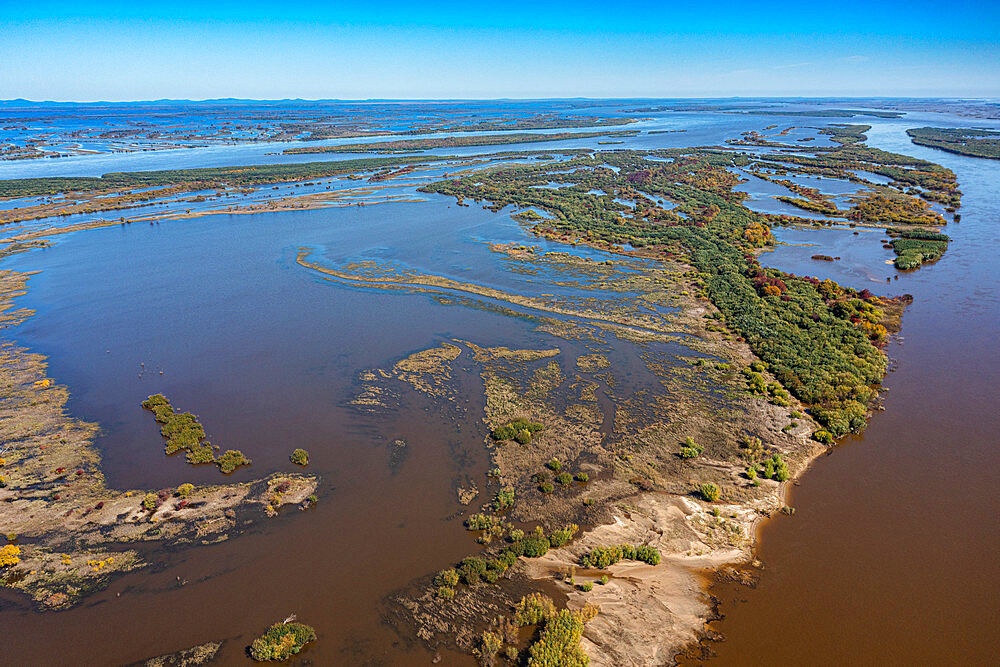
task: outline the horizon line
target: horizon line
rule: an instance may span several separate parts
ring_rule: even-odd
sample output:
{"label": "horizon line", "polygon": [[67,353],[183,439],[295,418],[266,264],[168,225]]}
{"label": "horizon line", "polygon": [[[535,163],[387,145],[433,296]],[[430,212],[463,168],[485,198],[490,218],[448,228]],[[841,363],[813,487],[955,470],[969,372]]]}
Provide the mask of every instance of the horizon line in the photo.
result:
{"label": "horizon line", "polygon": [[567,97],[490,97],[367,98],[258,98],[228,97],[195,99],[185,98],[132,99],[126,100],[35,100],[24,98],[0,99],[0,105],[8,105],[16,103],[32,105],[72,104],[81,105],[114,104],[217,103],[369,103],[462,102],[598,101],[659,101],[710,100],[714,101],[733,100],[904,100],[944,100],[989,102],[1000,102],[1000,97],[978,96],[922,95],[917,96],[905,95],[855,96],[829,95],[729,95],[715,96],[651,97],[646,96],[602,97],[581,96]]}

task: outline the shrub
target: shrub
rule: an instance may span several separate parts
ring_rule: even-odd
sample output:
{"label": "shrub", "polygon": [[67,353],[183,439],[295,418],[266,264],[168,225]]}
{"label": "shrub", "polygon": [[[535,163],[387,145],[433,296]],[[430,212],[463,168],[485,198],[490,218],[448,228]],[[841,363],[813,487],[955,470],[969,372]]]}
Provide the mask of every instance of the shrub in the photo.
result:
{"label": "shrub", "polygon": [[554,486],[549,482],[543,482],[539,487],[542,493],[550,493],[554,490]]}
{"label": "shrub", "polygon": [[514,504],[515,492],[512,487],[506,487],[497,492],[493,505],[495,511],[501,511],[510,508]]}
{"label": "shrub", "polygon": [[815,432],[812,437],[817,441],[823,444],[833,444],[834,440],[832,434],[828,431],[824,429],[820,429]]}
{"label": "shrub", "polygon": [[777,383],[773,382],[767,384],[767,392],[770,397],[770,402],[775,405],[782,406],[787,406],[790,404],[788,392]]}
{"label": "shrub", "polygon": [[589,477],[588,473],[584,472],[578,472],[575,476],[576,480],[584,483],[589,481]]}
{"label": "shrub", "polygon": [[557,482],[563,485],[566,485],[571,483],[573,479],[572,475],[566,472],[562,472],[555,478]]}
{"label": "shrub", "polygon": [[742,441],[740,454],[744,460],[751,464],[755,464],[760,461],[764,454],[764,448],[761,439],[754,436],[745,436]]}
{"label": "shrub", "polygon": [[525,539],[521,543],[523,547],[523,556],[531,558],[540,557],[546,554],[551,545],[549,539],[543,536],[534,535]]}
{"label": "shrub", "polygon": [[658,550],[653,547],[645,545],[641,545],[636,547],[634,559],[652,565],[660,564],[661,556]]}
{"label": "shrub", "polygon": [[516,563],[518,556],[512,549],[504,549],[498,557],[497,562],[502,565],[505,570],[510,568]]}
{"label": "shrub", "polygon": [[683,458],[687,459],[691,458],[695,458],[704,451],[704,447],[696,443],[691,437],[686,437],[679,454]]}
{"label": "shrub", "polygon": [[142,501],[142,506],[147,510],[152,512],[156,510],[158,506],[158,499],[157,495],[151,493],[147,493],[144,497]]}
{"label": "shrub", "polygon": [[186,459],[188,463],[197,465],[198,464],[216,463],[215,450],[213,446],[209,443],[204,443],[198,445],[189,447],[186,455]]}
{"label": "shrub", "polygon": [[250,648],[251,656],[255,661],[283,661],[300,652],[303,647],[308,643],[316,640],[316,634],[312,627],[300,623],[291,622],[272,625],[263,636],[253,641]]}
{"label": "shrub", "polygon": [[308,465],[309,459],[309,455],[307,451],[297,447],[290,456],[290,461],[294,464],[302,466]]}
{"label": "shrub", "polygon": [[444,586],[440,586],[437,590],[436,594],[438,598],[450,601],[454,599],[455,593],[454,589],[450,587]]}
{"label": "shrub", "polygon": [[459,573],[453,568],[449,568],[444,570],[442,570],[435,578],[433,582],[439,586],[448,587],[453,587],[457,585],[459,581]]}
{"label": "shrub", "polygon": [[11,567],[17,565],[20,561],[20,548],[17,546],[12,544],[8,544],[0,548],[0,568]]}
{"label": "shrub", "polygon": [[718,486],[713,483],[709,482],[703,484],[699,487],[699,491],[705,501],[714,502],[720,499],[721,492]]}
{"label": "shrub", "polygon": [[480,652],[483,657],[491,659],[500,651],[503,646],[503,640],[501,636],[491,631],[484,631],[481,636],[481,645]]}
{"label": "shrub", "polygon": [[518,418],[494,430],[491,434],[491,438],[498,441],[509,440],[513,439],[522,444],[527,444],[531,441],[533,434],[540,431],[544,428],[542,424],[529,421],[523,418]]}
{"label": "shrub", "polygon": [[756,479],[757,475],[757,469],[753,466],[748,466],[745,473],[747,479],[752,480]]}
{"label": "shrub", "polygon": [[553,471],[558,472],[561,470],[562,466],[561,462],[557,458],[553,458],[546,463],[546,468],[547,467]]}
{"label": "shrub", "polygon": [[581,590],[585,592],[589,592],[593,590],[594,585],[593,582],[588,582],[586,583],[581,585]]}
{"label": "shrub", "polygon": [[461,561],[458,571],[462,581],[468,585],[473,586],[479,583],[481,578],[486,572],[487,568],[485,560],[477,557],[467,557]]}
{"label": "shrub", "polygon": [[[654,547],[643,545],[620,544],[606,547],[596,547],[581,558],[581,564],[586,567],[590,567],[603,569],[622,560],[636,560],[652,565],[658,565],[661,559],[659,551]],[[607,577],[602,577],[601,583],[607,583]]]}
{"label": "shrub", "polygon": [[604,585],[608,583],[609,579],[610,578],[606,575],[602,575],[602,576],[598,581],[599,584]]}
{"label": "shrub", "polygon": [[512,529],[509,534],[510,538],[512,542],[516,542],[522,540],[525,534],[523,530],[519,529]]}
{"label": "shrub", "polygon": [[465,522],[468,530],[486,530],[488,531],[494,528],[500,520],[497,518],[486,514],[478,513],[470,516]]}
{"label": "shrub", "polygon": [[221,471],[227,474],[232,472],[242,466],[250,465],[251,461],[239,450],[228,450],[218,458],[217,462]]}
{"label": "shrub", "polygon": [[550,545],[557,548],[562,546],[571,540],[575,534],[579,529],[578,525],[574,524],[568,524],[565,528],[553,532],[549,537]]}
{"label": "shrub", "polygon": [[585,619],[583,613],[561,610],[547,620],[538,640],[529,647],[528,665],[540,667],[555,667],[560,666],[585,667],[590,661],[580,645]]}
{"label": "shrub", "polygon": [[185,483],[180,485],[177,489],[177,493],[180,498],[187,498],[192,493],[194,489],[194,485],[189,483]]}
{"label": "shrub", "polygon": [[539,624],[554,616],[556,611],[552,600],[540,593],[535,592],[525,596],[515,605],[513,618],[515,624],[519,627]]}
{"label": "shrub", "polygon": [[778,453],[774,453],[771,457],[764,462],[763,477],[773,479],[780,482],[786,481],[790,475],[786,464]]}

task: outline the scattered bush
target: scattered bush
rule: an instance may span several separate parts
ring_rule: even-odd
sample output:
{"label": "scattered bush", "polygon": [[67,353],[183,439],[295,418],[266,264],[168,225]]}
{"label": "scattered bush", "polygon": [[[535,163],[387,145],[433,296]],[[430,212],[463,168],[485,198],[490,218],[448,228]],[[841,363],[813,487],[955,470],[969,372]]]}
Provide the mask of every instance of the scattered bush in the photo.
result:
{"label": "scattered bush", "polygon": [[310,626],[294,622],[273,624],[263,636],[253,641],[250,648],[251,657],[257,661],[283,661],[300,652],[303,647],[308,643],[316,640],[315,630]]}
{"label": "scattered bush", "polygon": [[8,544],[0,548],[0,568],[12,567],[16,565],[20,562],[20,547],[12,544]]}
{"label": "scattered bush", "polygon": [[589,662],[589,658],[580,645],[585,622],[595,613],[588,610],[577,611],[561,610],[546,621],[538,640],[531,645],[528,650],[529,654],[528,665],[537,667],[586,666]]}
{"label": "scattered bush", "polygon": [[786,464],[779,453],[774,453],[771,457],[764,462],[762,476],[766,478],[775,480],[781,482],[786,481],[790,476],[789,471]]}
{"label": "scattered bush", "polygon": [[302,466],[308,465],[309,459],[309,455],[307,451],[297,447],[290,456],[290,461],[294,464]]}
{"label": "scattered bush", "polygon": [[495,511],[500,511],[508,509],[513,506],[515,495],[515,490],[511,487],[506,487],[498,491],[494,500],[493,507]]}
{"label": "scattered bush", "polygon": [[468,585],[473,586],[479,583],[487,569],[487,565],[484,559],[476,557],[467,557],[462,560],[458,570],[462,581]]}
{"label": "scattered bush", "polygon": [[705,501],[714,502],[720,499],[721,492],[718,486],[713,483],[709,482],[703,484],[699,487],[699,491]]}
{"label": "scattered bush", "polygon": [[588,582],[586,583],[585,583],[580,586],[581,590],[585,592],[589,592],[593,590],[594,585],[592,582]]}
{"label": "scattered bush", "polygon": [[575,474],[575,479],[580,482],[585,483],[589,481],[589,477],[588,473],[584,472],[579,472]]}
{"label": "scattered bush", "polygon": [[549,537],[550,546],[557,548],[562,546],[571,540],[579,529],[579,526],[575,524],[569,524],[564,528],[553,532]]}
{"label": "scattered bush", "polygon": [[566,485],[570,484],[573,480],[573,476],[567,472],[563,472],[556,476],[556,481],[562,485]]}
{"label": "scattered bush", "polygon": [[812,437],[818,442],[829,445],[834,443],[834,439],[831,433],[824,429],[820,429],[815,432]]}
{"label": "scattered bush", "polygon": [[651,565],[659,564],[661,557],[657,549],[651,546],[641,545],[620,544],[607,547],[596,547],[582,557],[581,562],[582,566],[603,569],[624,559],[641,561]]}
{"label": "scattered bush", "polygon": [[491,434],[492,439],[499,441],[514,439],[521,444],[528,444],[531,440],[534,434],[544,429],[542,424],[529,421],[523,418],[518,418],[494,430]]}
{"label": "scattered bush", "polygon": [[549,549],[551,544],[548,538],[541,536],[535,535],[522,541],[523,549],[523,555],[530,558],[540,557],[546,554]]}
{"label": "scattered bush", "polygon": [[691,437],[686,437],[679,454],[684,459],[695,458],[704,451],[704,447],[696,443]]}
{"label": "scattered bush", "polygon": [[151,493],[147,493],[144,497],[142,501],[142,505],[147,511],[153,512],[157,509],[158,505],[158,499],[157,495]]}
{"label": "scattered bush", "polygon": [[513,618],[516,625],[522,627],[540,624],[555,615],[555,607],[552,600],[540,593],[535,592],[525,596],[515,605]]}
{"label": "scattered bush", "polygon": [[194,489],[194,485],[189,483],[185,483],[180,485],[177,489],[177,495],[183,499],[188,497],[192,493]]}
{"label": "scattered bush", "polygon": [[542,493],[550,493],[554,490],[554,486],[549,482],[543,482],[539,487]]}
{"label": "scattered bush", "polygon": [[512,549],[505,549],[498,557],[497,562],[505,570],[510,568],[516,563],[518,556]]}
{"label": "scattered bush", "polygon": [[240,450],[228,450],[216,460],[222,473],[229,474],[236,470],[237,468],[251,464],[251,460],[246,457]]}
{"label": "scattered bush", "polygon": [[440,586],[437,590],[436,594],[438,598],[443,599],[449,601],[453,600],[455,595],[455,591],[453,588],[445,586]]}
{"label": "scattered bush", "polygon": [[490,631],[484,631],[481,636],[480,645],[480,655],[484,658],[491,660],[503,648],[503,640],[501,636]]}
{"label": "scattered bush", "polygon": [[435,578],[433,582],[439,586],[448,587],[453,587],[457,585],[459,581],[459,573],[453,568],[449,568],[444,570],[442,570]]}
{"label": "scattered bush", "polygon": [[555,472],[559,472],[561,470],[562,466],[561,462],[557,458],[553,458],[545,464],[550,469]]}
{"label": "scattered bush", "polygon": [[480,513],[469,516],[465,523],[468,530],[474,531],[479,530],[491,531],[501,522],[499,518],[489,515]]}

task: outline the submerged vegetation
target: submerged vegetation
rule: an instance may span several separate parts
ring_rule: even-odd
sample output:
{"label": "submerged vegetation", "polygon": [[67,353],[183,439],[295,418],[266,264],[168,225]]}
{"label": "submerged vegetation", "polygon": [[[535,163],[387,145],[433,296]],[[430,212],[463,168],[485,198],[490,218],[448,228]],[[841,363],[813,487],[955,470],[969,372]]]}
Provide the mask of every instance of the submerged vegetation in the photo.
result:
{"label": "submerged vegetation", "polygon": [[251,461],[239,450],[226,450],[222,455],[217,455],[218,448],[205,440],[206,436],[204,429],[193,414],[188,412],[176,413],[169,401],[161,394],[150,395],[141,405],[152,412],[157,422],[161,424],[161,433],[167,440],[165,450],[166,454],[171,455],[185,450],[187,462],[193,464],[213,463],[219,466],[221,472],[228,474],[243,466],[249,465]]}

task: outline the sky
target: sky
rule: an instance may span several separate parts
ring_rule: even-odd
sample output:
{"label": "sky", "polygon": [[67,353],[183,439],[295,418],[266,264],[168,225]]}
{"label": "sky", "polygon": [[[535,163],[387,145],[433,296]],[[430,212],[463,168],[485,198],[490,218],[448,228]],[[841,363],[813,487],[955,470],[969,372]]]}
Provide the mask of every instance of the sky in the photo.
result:
{"label": "sky", "polygon": [[447,2],[361,2],[182,0],[175,2],[99,0],[0,0],[0,99],[76,101],[225,98],[384,99],[622,97],[849,96],[1000,97],[1000,1],[782,2],[691,1],[687,2],[523,2],[519,0]]}

